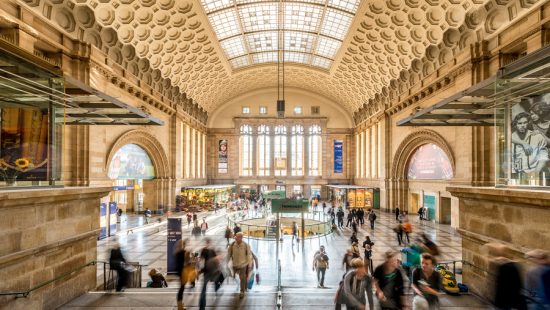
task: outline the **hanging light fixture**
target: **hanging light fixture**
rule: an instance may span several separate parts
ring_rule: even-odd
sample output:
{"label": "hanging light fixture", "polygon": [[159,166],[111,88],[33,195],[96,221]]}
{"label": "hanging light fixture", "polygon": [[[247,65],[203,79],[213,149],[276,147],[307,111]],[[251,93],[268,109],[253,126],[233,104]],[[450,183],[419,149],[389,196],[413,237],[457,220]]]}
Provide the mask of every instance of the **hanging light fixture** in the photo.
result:
{"label": "hanging light fixture", "polygon": [[284,26],[284,6],[283,4],[284,0],[279,0],[278,21],[278,27],[277,32],[278,32],[277,67],[277,74],[278,82],[277,80],[278,87],[277,110],[277,116],[280,118],[284,118],[285,107],[284,90]]}

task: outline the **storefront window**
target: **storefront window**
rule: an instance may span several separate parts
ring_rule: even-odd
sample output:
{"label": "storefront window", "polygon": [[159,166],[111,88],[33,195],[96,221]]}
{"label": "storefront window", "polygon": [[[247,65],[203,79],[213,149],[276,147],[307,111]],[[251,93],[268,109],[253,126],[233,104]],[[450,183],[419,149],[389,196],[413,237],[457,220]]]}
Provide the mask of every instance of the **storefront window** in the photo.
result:
{"label": "storefront window", "polygon": [[65,99],[64,88],[64,80],[29,64],[10,57],[5,53],[0,53],[0,61],[5,69],[0,69],[0,132],[0,187],[7,186],[28,186],[57,185],[61,179],[61,164],[63,144],[63,127]]}

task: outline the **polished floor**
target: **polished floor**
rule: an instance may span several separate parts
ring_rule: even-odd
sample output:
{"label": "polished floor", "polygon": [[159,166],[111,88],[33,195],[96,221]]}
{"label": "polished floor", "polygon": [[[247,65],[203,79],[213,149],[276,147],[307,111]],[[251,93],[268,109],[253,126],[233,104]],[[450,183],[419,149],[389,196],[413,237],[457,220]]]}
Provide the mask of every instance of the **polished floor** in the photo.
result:
{"label": "polished floor", "polygon": [[[350,228],[343,228],[335,233],[319,238],[305,240],[304,244],[293,243],[289,236],[285,236],[284,241],[280,243],[280,257],[282,265],[281,281],[283,288],[283,307],[291,309],[332,309],[335,290],[343,274],[344,270],[341,264],[343,254],[349,246]],[[100,241],[98,247],[98,260],[108,261],[108,254],[113,242],[119,242],[128,261],[137,262],[147,266],[143,271],[143,285],[148,279],[147,273],[152,267],[166,272],[167,236],[165,223],[154,222],[143,226],[139,217],[128,216],[127,223],[116,236]],[[275,288],[277,284],[276,259],[276,242],[252,239],[246,240],[259,258],[259,272],[262,280],[261,285],[255,286],[243,300],[238,300],[237,287],[232,279],[227,279],[220,293],[209,292],[208,306],[220,309],[249,309],[274,308],[276,304]],[[168,276],[169,289],[132,289],[122,294],[99,292],[87,294],[66,305],[63,309],[137,309],[141,308],[168,309],[175,307],[175,294],[178,281],[176,277]],[[409,217],[413,224],[412,240],[420,233],[425,233],[432,238],[439,247],[441,252],[440,261],[461,260],[461,238],[447,225],[440,225],[425,221],[419,222],[417,218]],[[396,235],[392,229],[396,224],[394,214],[378,213],[375,229],[371,230],[367,224],[360,228],[358,236],[361,241],[368,234],[374,243],[374,266],[381,264],[386,250],[401,250],[403,246],[398,246]],[[199,219],[205,217],[210,227],[206,235],[213,240],[218,252],[225,253],[226,242],[223,236],[227,222],[225,212],[211,213],[199,215]],[[326,274],[325,289],[318,289],[316,276],[312,269],[313,254],[322,245],[326,245],[331,264]],[[467,295],[458,297],[442,296],[442,307],[452,309],[470,309],[485,308],[484,304],[475,297]],[[185,300],[188,306],[198,306],[199,287],[192,289],[186,289]],[[201,239],[191,238],[189,229],[185,223],[182,232],[190,238],[190,249],[199,251],[203,244]],[[103,268],[100,264],[98,268],[98,281],[102,276]],[[128,228],[133,229],[131,233],[126,232]]]}

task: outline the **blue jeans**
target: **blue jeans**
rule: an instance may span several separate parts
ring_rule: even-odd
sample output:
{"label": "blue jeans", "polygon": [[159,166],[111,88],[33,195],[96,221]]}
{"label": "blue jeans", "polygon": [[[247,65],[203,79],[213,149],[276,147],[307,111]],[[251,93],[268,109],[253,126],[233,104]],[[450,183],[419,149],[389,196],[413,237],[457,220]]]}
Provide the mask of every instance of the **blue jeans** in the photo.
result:
{"label": "blue jeans", "polygon": [[325,276],[326,268],[317,268],[317,275],[318,283],[320,286],[324,286],[324,282]]}

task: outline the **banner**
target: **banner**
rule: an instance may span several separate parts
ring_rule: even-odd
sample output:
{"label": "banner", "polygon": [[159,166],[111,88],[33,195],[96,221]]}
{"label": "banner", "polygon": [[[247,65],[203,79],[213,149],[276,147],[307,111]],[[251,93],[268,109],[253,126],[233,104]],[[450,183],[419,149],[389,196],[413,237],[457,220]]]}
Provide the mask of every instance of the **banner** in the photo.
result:
{"label": "banner", "polygon": [[218,173],[227,173],[228,171],[228,160],[227,155],[228,149],[228,144],[227,140],[223,139],[225,140],[219,140],[218,159]]}
{"label": "banner", "polygon": [[109,236],[111,236],[115,235],[116,231],[117,221],[117,214],[116,216],[117,210],[117,203],[115,202],[109,202]]}
{"label": "banner", "polygon": [[341,140],[334,140],[334,173],[343,173],[343,141]]}
{"label": "banner", "polygon": [[167,227],[167,273],[178,273],[177,269],[176,262],[175,258],[173,254],[174,254],[175,247],[178,241],[182,239],[182,218],[168,218]]}

